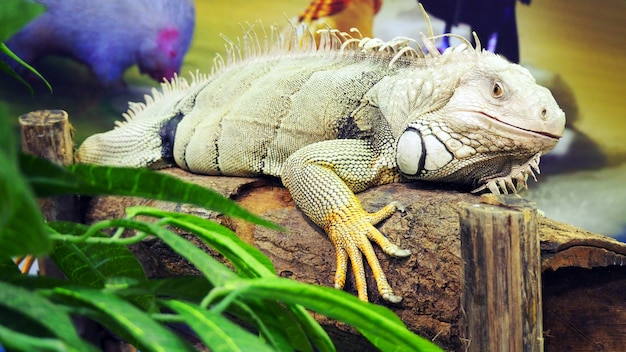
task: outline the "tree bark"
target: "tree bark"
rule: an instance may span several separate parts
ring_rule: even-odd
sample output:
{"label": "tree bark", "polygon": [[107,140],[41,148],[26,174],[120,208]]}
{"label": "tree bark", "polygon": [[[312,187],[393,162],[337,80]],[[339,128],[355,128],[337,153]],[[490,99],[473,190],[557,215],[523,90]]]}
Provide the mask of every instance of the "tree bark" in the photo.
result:
{"label": "tree bark", "polygon": [[[384,185],[358,194],[365,209],[373,212],[394,199],[406,205],[406,213],[398,212],[378,227],[391,241],[412,251],[411,257],[403,259],[390,258],[375,246],[377,255],[395,293],[405,297],[400,304],[390,304],[379,297],[372,275],[368,273],[368,293],[372,302],[388,306],[404,321],[408,328],[449,350],[464,351],[468,341],[459,328],[461,313],[462,268],[459,218],[460,202],[479,203],[477,196],[441,185],[426,183]],[[545,348],[550,351],[565,350],[563,342],[578,332],[583,331],[585,340],[609,349],[621,342],[620,348],[625,345],[626,326],[615,323],[611,331],[595,331],[599,321],[611,322],[626,321],[626,308],[623,294],[626,283],[626,244],[545,218],[538,218],[538,225],[541,244],[541,268],[548,278],[543,280],[543,303],[550,306],[544,313]],[[122,216],[125,207],[139,204],[186,212],[217,220],[235,231],[238,235],[264,252],[273,262],[279,275],[304,282],[332,286],[335,268],[334,249],[324,233],[305,217],[295,206],[288,192],[277,180],[267,179],[199,176],[174,168],[161,171],[213,189],[235,200],[251,211],[285,227],[289,232],[281,233],[221,216],[197,207],[131,198],[105,197],[94,198],[86,214],[89,221]],[[157,240],[142,242],[135,250],[149,274],[154,277],[195,274],[196,270]],[[372,346],[353,329],[330,319],[316,316],[332,337],[339,350],[373,350]],[[599,272],[593,288],[581,287],[579,281],[564,281],[562,271],[571,277],[571,271]],[[555,313],[551,307],[559,305],[568,293],[574,296]],[[349,276],[345,289],[355,294],[353,278]],[[603,301],[595,301],[588,298],[603,291]],[[580,311],[586,311],[585,320],[576,318]],[[608,305],[612,305],[610,317],[605,314]],[[589,314],[597,314],[596,320],[589,320]],[[599,311],[586,312],[591,307]]]}

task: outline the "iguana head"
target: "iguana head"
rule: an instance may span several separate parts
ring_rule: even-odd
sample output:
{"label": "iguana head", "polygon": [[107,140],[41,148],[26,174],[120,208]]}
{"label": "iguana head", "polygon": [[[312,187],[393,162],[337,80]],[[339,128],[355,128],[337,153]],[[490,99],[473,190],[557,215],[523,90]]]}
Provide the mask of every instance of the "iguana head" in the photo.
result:
{"label": "iguana head", "polygon": [[488,187],[494,193],[513,191],[525,186],[528,174],[534,177],[533,170],[538,172],[539,157],[555,146],[564,131],[565,117],[549,90],[536,84],[534,79],[526,69],[488,52],[472,52],[466,54],[468,62],[463,66],[470,69],[455,72],[458,76],[449,88],[452,93],[432,110],[414,118],[399,135],[396,156],[399,169],[408,178],[471,183],[478,191]]}

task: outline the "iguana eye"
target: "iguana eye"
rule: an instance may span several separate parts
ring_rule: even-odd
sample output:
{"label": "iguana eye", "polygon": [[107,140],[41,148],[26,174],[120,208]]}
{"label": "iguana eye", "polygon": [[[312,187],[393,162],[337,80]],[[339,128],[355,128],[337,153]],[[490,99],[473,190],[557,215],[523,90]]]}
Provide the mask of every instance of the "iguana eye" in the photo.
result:
{"label": "iguana eye", "polygon": [[504,94],[504,90],[503,89],[499,83],[494,83],[491,94],[494,98],[498,98],[502,96]]}

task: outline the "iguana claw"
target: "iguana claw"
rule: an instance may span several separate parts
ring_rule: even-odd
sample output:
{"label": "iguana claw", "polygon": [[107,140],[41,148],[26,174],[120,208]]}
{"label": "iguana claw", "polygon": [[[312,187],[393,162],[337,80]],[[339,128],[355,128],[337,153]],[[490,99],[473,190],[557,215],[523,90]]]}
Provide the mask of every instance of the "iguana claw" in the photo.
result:
{"label": "iguana claw", "polygon": [[397,257],[405,257],[411,254],[410,250],[403,249],[392,243],[379,231],[373,225],[391,216],[401,205],[397,202],[392,202],[377,212],[368,213],[358,207],[350,207],[335,216],[337,221],[329,219],[329,226],[325,229],[336,248],[337,265],[335,277],[335,287],[339,289],[343,288],[346,280],[348,259],[351,263],[359,298],[364,301],[368,301],[367,289],[363,259],[363,255],[372,270],[379,291],[384,300],[394,303],[400,302],[402,297],[393,294],[393,290],[388,282],[370,241],[376,242],[386,254]]}
{"label": "iguana claw", "polygon": [[382,296],[385,300],[390,302],[393,303],[397,303],[401,302],[402,298],[403,297],[391,294],[383,294]]}

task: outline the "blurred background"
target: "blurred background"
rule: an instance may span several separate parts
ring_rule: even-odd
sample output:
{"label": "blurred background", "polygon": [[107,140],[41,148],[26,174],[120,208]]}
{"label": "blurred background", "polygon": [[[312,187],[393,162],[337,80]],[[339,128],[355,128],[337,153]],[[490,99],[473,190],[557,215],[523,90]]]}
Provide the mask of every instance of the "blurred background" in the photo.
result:
{"label": "blurred background", "polygon": [[[427,11],[432,6],[432,14],[444,19],[432,18],[436,34],[446,31],[467,35],[473,30],[478,31],[485,46],[497,38],[493,51],[506,47],[508,58],[512,46],[518,49],[519,62],[530,69],[540,82],[550,88],[567,115],[568,132],[552,154],[543,158],[541,163],[542,173],[539,183],[529,182],[530,190],[524,195],[534,200],[547,216],[593,231],[626,240],[626,67],[626,0],[604,0],[600,2],[581,0],[486,1],[450,0],[446,1],[423,1]],[[361,27],[371,23],[373,35],[386,39],[401,35],[415,38],[426,28],[416,0],[368,0],[336,1],[334,6],[331,1],[287,0],[262,1],[240,0],[195,0],[195,29],[189,50],[184,58],[181,74],[197,70],[209,73],[215,53],[225,53],[223,35],[235,40],[242,32],[241,26],[259,19],[266,25],[277,24],[282,27],[287,23],[287,18],[297,21],[300,14],[305,14],[304,20],[331,15],[328,21],[343,24],[357,23]],[[128,100],[141,100],[144,93],[157,83],[134,66],[124,73],[125,86],[103,86],[86,66],[61,57],[47,57],[34,65],[53,86],[53,94],[37,81],[32,82],[36,92],[32,97],[21,84],[4,73],[0,73],[0,116],[16,126],[19,115],[38,109],[65,109],[75,127],[77,144],[89,135],[110,129],[126,109]],[[121,41],[145,15],[134,13],[119,13],[128,28],[107,29],[112,39]],[[497,20],[505,24],[496,29],[496,36],[483,37],[484,25]]]}

